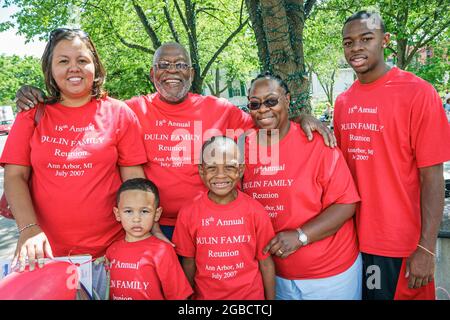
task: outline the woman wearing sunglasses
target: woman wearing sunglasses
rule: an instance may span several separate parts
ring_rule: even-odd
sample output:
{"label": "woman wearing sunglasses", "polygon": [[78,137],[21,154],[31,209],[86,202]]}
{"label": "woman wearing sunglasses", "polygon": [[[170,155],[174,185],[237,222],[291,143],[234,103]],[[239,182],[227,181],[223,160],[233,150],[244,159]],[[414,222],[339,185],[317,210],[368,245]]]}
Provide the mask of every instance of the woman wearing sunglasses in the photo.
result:
{"label": "woman wearing sunglasses", "polygon": [[[36,109],[19,113],[7,141],[0,162],[5,166],[5,191],[19,230],[19,236],[13,264],[19,264],[19,270],[24,270],[27,257],[32,271],[36,262],[42,267],[44,257],[90,254],[95,258],[103,256],[108,245],[124,236],[121,226],[115,219],[112,210],[115,204],[115,194],[121,184],[121,180],[144,176],[141,164],[148,162],[136,115],[122,102],[108,97],[102,88],[106,74],[93,43],[85,32],[77,29],[56,29],[51,33],[41,61],[49,98],[39,124],[34,124]],[[93,287],[100,286],[101,268],[93,266]]]}
{"label": "woman wearing sunglasses", "polygon": [[310,142],[298,124],[288,120],[288,111],[290,96],[287,85],[278,77],[266,73],[255,78],[252,82],[248,97],[250,113],[258,130],[245,136],[245,141],[246,168],[243,180],[243,190],[263,204],[271,218],[276,235],[267,245],[264,250],[273,253],[276,267],[276,291],[277,299],[295,300],[324,299],[361,299],[361,263],[353,221],[356,203],[360,200],[353,180],[340,150],[327,148],[321,139],[314,139]]}

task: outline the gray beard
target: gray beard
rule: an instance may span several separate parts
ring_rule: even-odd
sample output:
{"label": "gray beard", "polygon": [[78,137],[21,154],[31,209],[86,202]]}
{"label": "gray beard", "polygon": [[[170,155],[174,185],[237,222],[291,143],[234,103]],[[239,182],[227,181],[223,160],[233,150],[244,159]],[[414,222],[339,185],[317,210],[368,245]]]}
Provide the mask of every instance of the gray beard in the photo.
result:
{"label": "gray beard", "polygon": [[187,95],[191,86],[191,81],[187,82],[189,83],[183,83],[185,84],[181,90],[176,95],[170,94],[167,92],[165,90],[160,84],[159,82],[155,82],[155,87],[157,91],[164,99],[165,100],[169,102],[176,103],[182,101]]}

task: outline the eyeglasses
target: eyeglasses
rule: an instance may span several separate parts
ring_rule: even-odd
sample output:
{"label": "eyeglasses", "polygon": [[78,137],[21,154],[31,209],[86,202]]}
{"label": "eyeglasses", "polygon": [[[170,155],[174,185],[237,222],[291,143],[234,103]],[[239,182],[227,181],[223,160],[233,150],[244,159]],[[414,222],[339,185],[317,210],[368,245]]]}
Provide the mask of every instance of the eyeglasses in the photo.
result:
{"label": "eyeglasses", "polygon": [[82,38],[89,38],[89,35],[84,31],[80,29],[74,28],[76,29],[66,28],[59,28],[52,30],[49,35],[49,39],[50,41],[54,39],[58,36],[64,33],[72,32],[75,33]]}
{"label": "eyeglasses", "polygon": [[264,104],[266,107],[271,108],[276,106],[279,102],[280,98],[270,98],[262,102],[254,101],[250,101],[247,105],[247,106],[249,109],[254,111],[260,109],[260,107]]}
{"label": "eyeglasses", "polygon": [[154,65],[157,69],[164,70],[171,70],[184,71],[190,69],[191,67],[189,64],[181,62],[174,63],[164,62],[159,62]]}

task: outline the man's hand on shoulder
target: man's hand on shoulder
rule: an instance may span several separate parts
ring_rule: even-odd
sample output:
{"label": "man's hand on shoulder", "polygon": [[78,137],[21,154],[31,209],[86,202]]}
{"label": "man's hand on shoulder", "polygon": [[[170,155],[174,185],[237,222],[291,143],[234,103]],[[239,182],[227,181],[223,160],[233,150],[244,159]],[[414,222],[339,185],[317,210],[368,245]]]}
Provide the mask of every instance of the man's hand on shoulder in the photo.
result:
{"label": "man's hand on shoulder", "polygon": [[44,102],[44,96],[45,98],[44,92],[40,89],[32,86],[24,85],[16,92],[16,106],[19,111],[25,111],[35,107],[39,102],[42,103]]}
{"label": "man's hand on shoulder", "polygon": [[315,131],[322,135],[325,144],[330,147],[333,148],[337,146],[337,141],[335,136],[333,132],[324,124],[319,120],[312,115],[302,114],[302,115],[292,120],[300,124],[308,139],[310,142],[313,138],[312,132]]}

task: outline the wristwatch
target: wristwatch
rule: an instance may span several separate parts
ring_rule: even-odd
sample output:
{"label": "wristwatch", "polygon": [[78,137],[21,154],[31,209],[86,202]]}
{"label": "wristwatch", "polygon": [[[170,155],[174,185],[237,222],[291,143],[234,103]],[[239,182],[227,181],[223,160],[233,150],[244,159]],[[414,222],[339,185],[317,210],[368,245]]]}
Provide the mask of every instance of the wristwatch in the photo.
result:
{"label": "wristwatch", "polygon": [[301,228],[298,228],[296,229],[299,235],[298,236],[299,241],[302,243],[302,246],[306,246],[308,243],[308,237],[303,231]]}

